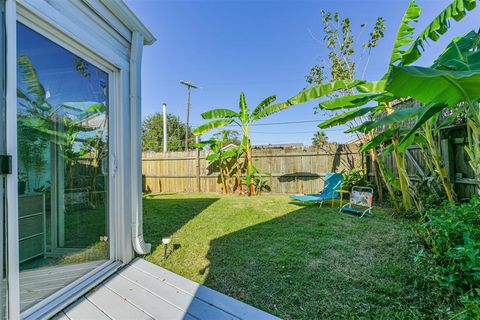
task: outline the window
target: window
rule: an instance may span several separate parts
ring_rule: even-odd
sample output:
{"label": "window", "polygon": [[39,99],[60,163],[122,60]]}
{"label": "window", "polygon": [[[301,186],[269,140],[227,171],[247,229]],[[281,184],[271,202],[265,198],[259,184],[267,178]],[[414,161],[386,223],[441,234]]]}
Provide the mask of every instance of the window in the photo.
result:
{"label": "window", "polygon": [[108,96],[109,74],[22,24],[17,22],[17,101],[18,193],[20,286],[21,306],[22,311],[28,308],[97,267],[109,259],[108,202],[108,148]]}

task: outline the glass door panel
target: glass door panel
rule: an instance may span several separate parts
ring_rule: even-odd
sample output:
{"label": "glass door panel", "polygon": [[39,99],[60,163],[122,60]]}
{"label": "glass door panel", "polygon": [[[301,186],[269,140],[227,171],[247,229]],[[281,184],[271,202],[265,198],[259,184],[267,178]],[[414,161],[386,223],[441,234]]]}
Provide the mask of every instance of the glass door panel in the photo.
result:
{"label": "glass door panel", "polygon": [[[7,311],[7,243],[6,238],[7,234],[6,230],[7,220],[6,195],[6,175],[0,173],[0,277],[0,319],[6,319]],[[6,74],[5,70],[6,64],[6,58],[5,54],[6,50],[5,25],[5,4],[3,0],[0,5],[1,14],[0,15],[0,82],[5,83]],[[6,155],[6,89],[5,87],[0,87],[0,155]]]}
{"label": "glass door panel", "polygon": [[18,193],[20,286],[21,306],[22,311],[31,306],[97,267],[109,258],[108,243],[108,74],[97,67],[22,24],[17,22],[17,89]]}

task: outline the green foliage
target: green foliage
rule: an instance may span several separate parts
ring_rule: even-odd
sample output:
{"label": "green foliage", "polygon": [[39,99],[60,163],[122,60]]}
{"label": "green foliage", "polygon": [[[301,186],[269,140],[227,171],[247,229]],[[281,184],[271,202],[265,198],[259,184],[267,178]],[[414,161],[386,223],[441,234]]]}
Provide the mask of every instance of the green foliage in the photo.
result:
{"label": "green foliage", "polygon": [[241,158],[244,155],[245,149],[243,144],[239,144],[234,146],[230,146],[232,140],[238,140],[238,132],[231,130],[224,130],[209,140],[195,144],[195,147],[200,148],[208,147],[210,151],[206,158],[210,165],[209,167],[210,171],[218,171],[219,175],[219,179],[222,186],[223,194],[231,194],[240,184],[238,180],[241,175],[245,165]]}
{"label": "green foliage", "polygon": [[316,132],[315,132],[313,137],[312,140],[312,145],[321,147],[328,143],[328,137],[325,132],[325,131],[320,130]]}
{"label": "green foliage", "polygon": [[472,199],[470,203],[459,205],[453,209],[448,205],[428,209],[424,220],[420,221],[419,232],[426,245],[426,251],[422,254],[425,262],[429,264],[433,278],[455,295],[458,295],[466,310],[459,314],[463,319],[479,319],[480,313],[480,200]]}
{"label": "green foliage", "polygon": [[403,17],[399,27],[397,35],[392,52],[391,60],[390,61],[390,65],[402,59],[402,57],[405,52],[404,47],[409,44],[413,42],[413,33],[415,29],[412,24],[416,23],[421,13],[421,8],[416,4],[414,0],[411,1]]}
{"label": "green foliage", "polygon": [[459,21],[465,17],[467,12],[473,10],[476,6],[476,0],[454,0],[451,4],[446,7],[443,11],[432,20],[416,39],[411,46],[403,55],[401,59],[401,65],[407,65],[413,63],[421,57],[421,51],[425,49],[425,45],[428,39],[436,41],[449,29],[451,20]]}
{"label": "green foliage", "polygon": [[[159,152],[163,151],[163,115],[160,113],[156,113],[142,120],[142,151],[150,151]],[[168,134],[167,147],[168,151],[183,151],[185,148],[185,139],[186,127],[184,123],[182,123],[179,117],[168,113],[167,118],[167,136]],[[193,145],[195,142],[195,138],[189,135],[189,145]]]}
{"label": "green foliage", "polygon": [[345,169],[342,173],[343,177],[342,185],[342,189],[345,190],[351,191],[352,187],[355,186],[366,186],[370,187],[372,186],[370,182],[368,181],[368,177],[364,169],[353,168],[353,169],[346,171]]}
{"label": "green foliage", "polygon": [[233,144],[237,146],[238,146],[242,143],[239,137],[239,132],[235,130],[231,130],[225,129],[218,132],[213,135],[214,139],[215,138],[223,141],[224,146],[226,146],[229,144]]}
{"label": "green foliage", "polygon": [[364,115],[365,115],[370,112],[374,109],[376,109],[376,107],[362,107],[364,108],[359,108],[348,111],[333,117],[325,121],[318,125],[318,127],[323,129],[344,124]]}
{"label": "green foliage", "polygon": [[480,64],[477,70],[472,69],[463,71],[449,70],[442,70],[416,66],[399,67],[393,66],[387,85],[387,90],[399,97],[411,97],[425,104],[441,102],[445,103],[450,106],[454,106],[459,103],[466,100],[474,101],[480,98],[480,92],[478,89],[478,83],[480,83]]}
{"label": "green foliage", "polygon": [[[250,132],[250,128],[253,123],[263,118],[287,108],[297,103],[298,96],[293,97],[291,101],[284,102],[273,104],[277,96],[270,96],[259,103],[255,109],[251,112],[247,104],[244,93],[241,92],[239,102],[239,113],[229,109],[213,109],[202,114],[203,118],[210,121],[201,125],[193,130],[193,135],[199,135],[204,134],[212,130],[221,128],[233,123],[237,124],[241,129],[243,134],[242,143],[242,147],[245,151],[246,173],[246,183],[249,188],[249,195],[255,195],[255,174],[259,172],[253,165],[251,153]],[[305,98],[300,95],[300,99]]]}
{"label": "green foliage", "polygon": [[[351,20],[347,17],[343,19],[337,11],[336,13],[321,10],[322,30],[322,36],[324,44],[327,48],[328,52],[321,64],[314,65],[311,69],[309,75],[306,76],[306,80],[309,85],[316,85],[337,80],[343,80],[349,82],[355,78],[358,66],[361,61],[356,55],[355,40],[356,37],[352,31]],[[371,49],[375,48],[380,40],[384,37],[385,25],[385,20],[379,16],[369,34],[369,37],[361,46],[370,53]],[[359,26],[362,33],[366,27],[366,23]]]}

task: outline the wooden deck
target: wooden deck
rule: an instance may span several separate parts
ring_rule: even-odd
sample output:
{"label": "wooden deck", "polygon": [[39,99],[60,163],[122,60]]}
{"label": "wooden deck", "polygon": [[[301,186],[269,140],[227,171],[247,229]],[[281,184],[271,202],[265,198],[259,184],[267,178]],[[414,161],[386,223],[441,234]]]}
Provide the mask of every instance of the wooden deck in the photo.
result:
{"label": "wooden deck", "polygon": [[138,258],[133,261],[127,266],[118,271],[110,278],[53,318],[57,320],[124,319],[138,320],[145,319],[231,319],[279,319],[271,315],[237,300],[180,276],[165,269]]}
{"label": "wooden deck", "polygon": [[33,305],[39,302],[48,296],[69,284],[97,267],[106,261],[104,260],[100,260],[98,261],[60,266],[53,266],[23,271],[20,272],[20,292],[21,310],[24,310]]}

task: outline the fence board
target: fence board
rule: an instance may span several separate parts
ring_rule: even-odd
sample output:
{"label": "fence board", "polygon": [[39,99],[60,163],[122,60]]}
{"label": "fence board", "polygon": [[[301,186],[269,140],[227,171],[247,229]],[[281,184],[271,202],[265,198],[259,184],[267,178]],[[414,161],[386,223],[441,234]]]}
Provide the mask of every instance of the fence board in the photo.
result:
{"label": "fence board", "polygon": [[[474,193],[478,184],[473,171],[469,164],[469,158],[465,150],[467,142],[465,138],[466,134],[466,130],[465,126],[457,126],[446,129],[441,132],[440,141],[442,160],[447,171],[455,191],[458,200],[469,200]],[[408,148],[407,171],[412,181],[419,181],[424,178],[432,175],[424,159],[421,148],[417,146],[412,146]],[[392,153],[384,156],[385,165],[390,170],[397,174],[397,170]],[[371,161],[368,158],[367,163],[369,176],[373,176]]]}
{"label": "fence board", "polygon": [[[364,167],[364,161],[358,145],[345,145],[329,144],[321,148],[253,149],[253,158],[255,166],[264,172],[272,173],[272,177],[265,177],[272,193],[310,193],[317,192],[323,188],[324,177],[326,173]],[[200,192],[222,192],[218,177],[218,173],[210,166],[205,158],[209,152],[201,151],[198,156],[199,170],[197,170],[196,150],[191,151],[159,153],[143,152],[142,157],[142,164],[144,191],[155,192],[191,192],[198,191],[196,185],[198,178],[200,182]]]}

